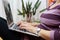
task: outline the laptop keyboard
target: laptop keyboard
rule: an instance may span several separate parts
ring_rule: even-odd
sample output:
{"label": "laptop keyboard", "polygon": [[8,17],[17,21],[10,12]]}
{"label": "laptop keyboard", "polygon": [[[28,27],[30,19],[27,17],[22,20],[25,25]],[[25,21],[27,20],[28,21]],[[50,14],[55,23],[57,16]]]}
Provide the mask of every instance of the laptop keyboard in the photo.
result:
{"label": "laptop keyboard", "polygon": [[27,32],[27,30],[21,29],[20,29],[15,23],[13,28],[19,30]]}
{"label": "laptop keyboard", "polygon": [[38,36],[38,35],[30,32],[26,30],[22,29],[21,29],[15,24],[13,24],[11,30],[13,30],[23,33],[35,36],[39,37]]}

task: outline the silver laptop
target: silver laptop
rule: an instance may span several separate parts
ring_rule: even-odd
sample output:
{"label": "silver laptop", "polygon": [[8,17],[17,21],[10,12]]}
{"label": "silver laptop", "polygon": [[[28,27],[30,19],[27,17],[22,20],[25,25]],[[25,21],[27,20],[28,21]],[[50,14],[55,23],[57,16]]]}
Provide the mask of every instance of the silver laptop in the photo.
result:
{"label": "silver laptop", "polygon": [[8,28],[11,30],[16,31],[27,34],[35,36],[39,37],[38,36],[38,35],[27,31],[25,30],[20,29],[13,21],[13,17],[11,11],[10,4],[8,2],[4,1],[3,2],[4,7],[7,20]]}

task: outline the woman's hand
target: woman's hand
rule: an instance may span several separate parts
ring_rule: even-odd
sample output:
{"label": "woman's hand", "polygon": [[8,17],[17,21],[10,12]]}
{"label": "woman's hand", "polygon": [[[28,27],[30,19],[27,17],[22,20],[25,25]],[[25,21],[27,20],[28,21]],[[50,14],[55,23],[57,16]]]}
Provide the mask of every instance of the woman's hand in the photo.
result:
{"label": "woman's hand", "polygon": [[21,22],[17,22],[17,26],[18,25],[22,23],[32,25],[32,26],[37,27],[40,23],[33,22],[33,23],[26,22],[20,21]]}
{"label": "woman's hand", "polygon": [[[16,25],[21,24],[19,25],[20,29],[24,29],[28,31],[33,33],[37,33],[37,30],[36,30],[38,27],[33,26],[28,23],[24,22],[21,22],[21,21],[17,23],[18,24]],[[47,40],[51,39],[50,38],[50,35],[51,31],[41,29],[39,33],[38,32],[38,36],[39,36]]]}
{"label": "woman's hand", "polygon": [[36,27],[41,23],[32,22],[34,23],[30,23],[31,25]]}
{"label": "woman's hand", "polygon": [[33,26],[28,24],[29,23],[21,23],[19,27],[21,28],[19,29],[24,29],[30,32],[35,33],[36,33],[36,27]]}
{"label": "woman's hand", "polygon": [[20,21],[21,22],[17,22],[17,25],[21,28],[19,29],[24,29],[30,32],[35,33],[36,33],[36,29],[39,24],[40,23],[31,23]]}

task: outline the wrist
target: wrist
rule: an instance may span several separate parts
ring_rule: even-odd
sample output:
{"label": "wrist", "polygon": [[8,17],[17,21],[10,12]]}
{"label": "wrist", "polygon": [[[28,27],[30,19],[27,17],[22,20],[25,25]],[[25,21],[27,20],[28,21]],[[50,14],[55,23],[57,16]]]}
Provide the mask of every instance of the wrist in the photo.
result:
{"label": "wrist", "polygon": [[36,32],[36,27],[33,27],[31,30],[32,33],[36,34],[37,30]]}
{"label": "wrist", "polygon": [[37,27],[35,27],[32,32],[38,36],[39,36],[40,31],[41,29]]}
{"label": "wrist", "polygon": [[38,37],[39,36],[41,29],[37,27],[36,29],[36,33]]}

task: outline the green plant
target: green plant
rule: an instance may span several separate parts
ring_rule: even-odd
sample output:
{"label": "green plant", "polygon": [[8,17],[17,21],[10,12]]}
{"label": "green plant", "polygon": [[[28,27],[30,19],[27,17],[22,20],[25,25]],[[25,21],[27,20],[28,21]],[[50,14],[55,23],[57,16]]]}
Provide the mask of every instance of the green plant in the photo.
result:
{"label": "green plant", "polygon": [[24,18],[26,15],[27,21],[31,22],[29,21],[31,21],[31,16],[36,14],[36,11],[39,7],[41,3],[41,1],[37,0],[33,8],[32,6],[32,2],[28,2],[30,1],[26,2],[26,5],[24,5],[24,1],[22,0],[21,0],[22,4],[22,12],[18,9],[19,14],[17,15],[23,15]]}
{"label": "green plant", "polygon": [[30,4],[29,0],[26,4],[26,6],[25,8],[24,2],[25,1],[21,0],[22,2],[22,12],[18,9],[19,14],[17,15],[23,15],[24,18],[26,13],[26,15],[33,13],[31,14],[35,15],[36,11],[40,5],[41,3],[41,1],[37,0],[33,8],[32,7],[32,1]]}

